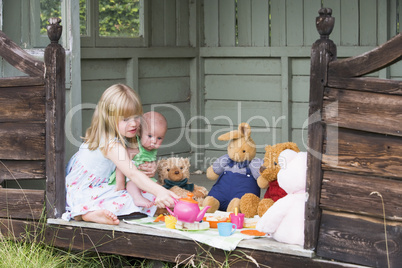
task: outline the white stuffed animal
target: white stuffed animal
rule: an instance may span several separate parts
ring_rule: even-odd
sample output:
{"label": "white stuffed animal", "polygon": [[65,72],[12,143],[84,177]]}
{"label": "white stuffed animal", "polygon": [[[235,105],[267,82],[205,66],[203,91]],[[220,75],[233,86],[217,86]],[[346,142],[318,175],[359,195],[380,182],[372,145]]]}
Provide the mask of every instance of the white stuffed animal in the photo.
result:
{"label": "white stuffed animal", "polygon": [[298,152],[288,149],[281,152],[279,157],[281,169],[277,175],[277,179],[280,187],[284,189],[288,194],[274,203],[261,218],[256,225],[257,230],[270,234],[276,241],[292,244],[304,245],[304,216],[306,196],[306,191],[307,152]]}

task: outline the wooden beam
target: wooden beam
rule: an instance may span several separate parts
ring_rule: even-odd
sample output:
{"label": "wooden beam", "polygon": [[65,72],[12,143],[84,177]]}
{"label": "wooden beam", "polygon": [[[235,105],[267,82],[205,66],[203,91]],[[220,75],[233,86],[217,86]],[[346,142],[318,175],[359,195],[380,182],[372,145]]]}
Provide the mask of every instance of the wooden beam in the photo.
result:
{"label": "wooden beam", "polygon": [[402,81],[397,80],[393,80],[374,78],[369,77],[347,78],[340,77],[328,76],[328,86],[330,87],[342,89],[346,88],[347,89],[351,89],[361,91],[375,92],[379,93],[386,94],[402,95]]}
{"label": "wooden beam", "polygon": [[0,188],[0,217],[6,218],[21,219],[25,220],[30,219],[39,219],[44,215],[42,215],[44,207],[44,190],[13,189]]}
{"label": "wooden beam", "polygon": [[308,139],[307,179],[306,190],[309,194],[305,209],[305,240],[304,247],[307,249],[314,249],[316,245],[318,237],[318,231],[320,219],[320,214],[319,201],[320,195],[322,174],[321,165],[321,157],[324,135],[324,128],[321,121],[323,104],[323,95],[324,89],[327,83],[327,70],[329,62],[335,60],[337,51],[334,43],[329,39],[329,35],[332,31],[334,24],[334,19],[331,15],[332,9],[319,9],[320,16],[316,18],[317,29],[322,37],[314,43],[311,50],[310,92],[309,108]]}
{"label": "wooden beam", "polygon": [[327,125],[335,124],[339,127],[353,129],[402,137],[402,116],[402,96],[350,90],[340,90],[333,88],[326,88],[324,99],[324,108],[323,119]]}
{"label": "wooden beam", "polygon": [[322,157],[323,168],[329,170],[331,169],[350,173],[381,177],[386,177],[398,179],[402,179],[402,139],[395,136],[371,133],[363,131],[357,131],[327,126],[326,130],[325,149],[325,153]]}
{"label": "wooden beam", "polygon": [[29,87],[36,86],[43,86],[44,84],[44,77],[2,77],[0,80],[0,87],[18,87],[31,86]]}
{"label": "wooden beam", "polygon": [[14,123],[8,122],[6,123],[0,123],[0,159],[15,160],[45,160],[45,123],[32,123],[22,122]]}
{"label": "wooden beam", "polygon": [[[21,86],[15,87],[10,87],[0,88],[0,122],[20,122],[22,121],[27,122],[31,121],[38,122],[45,122],[45,101],[44,86]],[[15,85],[20,83],[19,79],[15,79]]]}
{"label": "wooden beam", "polygon": [[385,43],[368,52],[358,56],[337,61],[331,63],[330,66],[328,75],[330,76],[334,75],[342,77],[355,77],[360,76],[377,71],[386,67],[401,59],[402,55],[402,34],[399,34],[394,37]]}
{"label": "wooden beam", "polygon": [[29,54],[10,39],[0,30],[0,56],[4,58],[6,61],[16,68],[24,73],[28,74],[30,76],[36,76],[43,77],[45,68],[43,62],[34,58],[34,57]]}
{"label": "wooden beam", "polygon": [[45,160],[38,161],[34,161],[12,160],[1,160],[0,167],[0,183],[2,180],[29,179],[45,179]]}
{"label": "wooden beam", "polygon": [[65,137],[64,125],[65,117],[65,50],[58,42],[62,32],[61,20],[58,18],[49,18],[48,33],[51,43],[45,48],[44,58],[46,69],[45,79],[46,105],[46,199],[47,216],[51,218],[60,218],[65,209],[65,178],[64,167]]}
{"label": "wooden beam", "polygon": [[[46,240],[50,245],[67,249],[80,251],[89,250],[105,253],[116,254],[141,258],[159,260],[174,263],[182,261],[188,258],[194,259],[195,263],[202,261],[209,267],[213,267],[227,260],[230,267],[255,267],[252,261],[252,258],[263,267],[330,267],[353,267],[353,265],[326,261],[313,258],[303,257],[292,255],[286,255],[274,252],[239,247],[232,252],[228,252],[198,243],[192,240],[179,238],[172,234],[172,237],[158,236],[156,228],[154,235],[118,231],[114,230],[113,226],[109,226],[108,230],[96,228],[66,225],[48,224],[45,233]],[[217,262],[211,262],[212,258]]]}
{"label": "wooden beam", "polygon": [[380,198],[376,195],[371,195],[372,192],[379,192],[383,197],[387,220],[391,220],[402,221],[402,212],[400,208],[400,198],[402,195],[402,181],[382,178],[372,176],[352,174],[348,173],[329,171],[324,171],[321,195],[320,204],[323,209],[337,211],[341,211],[365,215],[370,215],[379,218],[383,218],[382,204]]}
{"label": "wooden beam", "polygon": [[[320,237],[317,249],[317,255],[346,262],[355,263],[372,267],[399,267],[402,262],[402,222],[393,222],[387,221],[387,241],[385,238],[383,220],[351,214],[330,212],[325,210],[322,214],[322,220],[320,230]],[[387,263],[387,253],[389,254],[390,266]],[[386,245],[388,245],[388,252]]]}

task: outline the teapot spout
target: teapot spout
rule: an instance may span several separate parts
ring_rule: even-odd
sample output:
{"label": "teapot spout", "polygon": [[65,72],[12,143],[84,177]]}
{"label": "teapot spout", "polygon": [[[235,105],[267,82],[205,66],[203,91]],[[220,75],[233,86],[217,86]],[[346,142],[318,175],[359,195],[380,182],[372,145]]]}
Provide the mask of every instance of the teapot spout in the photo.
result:
{"label": "teapot spout", "polygon": [[196,221],[201,221],[203,218],[206,212],[210,207],[211,206],[205,206],[199,213],[196,219]]}

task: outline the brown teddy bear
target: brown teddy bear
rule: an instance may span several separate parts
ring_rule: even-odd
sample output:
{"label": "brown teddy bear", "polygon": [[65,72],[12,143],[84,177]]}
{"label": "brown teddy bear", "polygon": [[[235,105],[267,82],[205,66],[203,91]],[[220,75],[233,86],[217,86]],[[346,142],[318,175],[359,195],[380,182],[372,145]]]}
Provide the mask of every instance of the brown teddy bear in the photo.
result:
{"label": "brown teddy bear", "polygon": [[203,206],[211,206],[207,211],[212,213],[218,210],[231,212],[240,207],[240,198],[246,193],[251,193],[260,196],[260,188],[257,183],[256,179],[260,175],[259,170],[262,164],[262,159],[255,158],[256,152],[256,147],[254,142],[250,136],[251,132],[250,126],[246,123],[242,123],[238,126],[238,130],[231,131],[218,137],[219,140],[230,141],[227,148],[227,154],[220,157],[207,169],[207,178],[211,180],[218,180],[211,189],[208,195],[203,202]]}
{"label": "brown teddy bear", "polygon": [[190,162],[188,158],[176,157],[172,157],[158,161],[157,171],[158,175],[158,181],[161,185],[170,190],[182,198],[187,198],[187,193],[192,192],[194,195],[194,199],[201,205],[205,197],[208,193],[208,191],[205,187],[196,185],[193,183],[189,183],[190,171]]}
{"label": "brown teddy bear", "polygon": [[268,188],[262,200],[260,200],[259,196],[252,194],[245,194],[240,201],[240,211],[245,214],[245,217],[253,217],[258,214],[260,217],[279,199],[286,196],[286,192],[278,185],[277,179],[277,175],[280,169],[279,161],[285,161],[279,157],[280,153],[286,149],[290,149],[298,152],[300,151],[296,144],[292,142],[287,142],[274,145],[273,146],[269,145],[265,147],[264,163],[260,168],[260,175],[257,180],[258,186],[263,189]]}

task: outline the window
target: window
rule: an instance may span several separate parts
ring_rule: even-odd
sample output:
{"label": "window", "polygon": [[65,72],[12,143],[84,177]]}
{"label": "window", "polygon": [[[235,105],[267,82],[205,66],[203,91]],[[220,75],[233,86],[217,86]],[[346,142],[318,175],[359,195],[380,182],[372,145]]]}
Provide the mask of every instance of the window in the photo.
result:
{"label": "window", "polygon": [[144,17],[144,9],[146,9],[147,1],[141,0],[80,0],[80,17],[81,25],[80,29],[81,37],[81,46],[86,47],[127,47],[142,46],[146,45],[144,35],[145,22]]}

